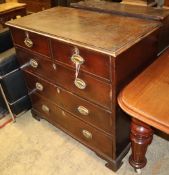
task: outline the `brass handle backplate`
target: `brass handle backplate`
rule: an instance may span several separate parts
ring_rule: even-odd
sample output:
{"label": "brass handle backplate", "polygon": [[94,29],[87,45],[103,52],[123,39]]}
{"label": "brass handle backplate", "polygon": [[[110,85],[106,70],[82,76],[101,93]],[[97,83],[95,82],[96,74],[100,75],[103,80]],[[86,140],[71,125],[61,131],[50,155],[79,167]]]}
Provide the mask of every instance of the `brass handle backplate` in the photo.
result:
{"label": "brass handle backplate", "polygon": [[36,60],[32,59],[30,60],[30,64],[33,68],[37,68],[38,66],[38,62]]}
{"label": "brass handle backplate", "polygon": [[86,108],[82,106],[80,106],[77,108],[80,114],[85,115],[85,116],[89,114],[89,110]]}
{"label": "brass handle backplate", "polygon": [[43,111],[48,113],[50,111],[48,107],[46,105],[42,105],[42,109]]}
{"label": "brass handle backplate", "polygon": [[71,56],[71,61],[76,64],[79,64],[80,65],[84,63],[84,60],[80,55],[74,54]]}
{"label": "brass handle backplate", "polygon": [[33,46],[33,41],[29,38],[25,38],[24,42],[25,44],[28,48],[32,48]]}
{"label": "brass handle backplate", "polygon": [[78,78],[76,78],[74,82],[75,86],[80,89],[85,89],[86,88],[86,84],[82,79]]}
{"label": "brass handle backplate", "polygon": [[88,139],[92,139],[92,133],[86,130],[82,130],[82,133],[84,137]]}
{"label": "brass handle backplate", "polygon": [[37,82],[36,85],[36,89],[40,91],[43,91],[43,85]]}
{"label": "brass handle backplate", "polygon": [[26,37],[24,41],[24,43],[28,48],[32,48],[33,46],[33,42],[29,37],[29,33],[26,31],[25,33]]}

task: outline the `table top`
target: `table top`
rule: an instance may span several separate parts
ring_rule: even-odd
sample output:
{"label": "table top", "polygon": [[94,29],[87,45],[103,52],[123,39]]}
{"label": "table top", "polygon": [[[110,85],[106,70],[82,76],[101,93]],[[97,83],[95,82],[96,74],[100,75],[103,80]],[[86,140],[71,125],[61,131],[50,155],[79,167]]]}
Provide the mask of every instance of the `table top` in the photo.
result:
{"label": "table top", "polygon": [[60,7],[56,7],[44,11],[23,17],[22,18],[7,22],[7,25],[23,29],[28,31],[32,31],[35,33],[39,33],[47,36],[83,47],[98,51],[115,57],[129,48],[144,38],[148,35],[157,30],[161,25],[159,22],[134,18],[95,12],[78,9],[72,8]]}
{"label": "table top", "polygon": [[153,7],[143,6],[134,5],[117,3],[110,2],[104,1],[96,1],[92,0],[94,1],[81,1],[77,3],[72,3],[71,6],[74,7],[85,9],[94,10],[102,12],[112,13],[117,14],[131,16],[135,17],[146,18],[156,20],[162,20],[169,16],[169,9],[162,9],[164,8],[158,9]]}
{"label": "table top", "polygon": [[118,98],[118,101],[121,108],[127,113],[133,117],[168,134],[169,134],[169,49],[163,54],[152,64],[144,71],[130,83],[122,90]]}
{"label": "table top", "polygon": [[22,8],[26,8],[26,4],[24,3],[10,2],[6,3],[4,3],[0,4],[0,15],[11,11],[17,10]]}

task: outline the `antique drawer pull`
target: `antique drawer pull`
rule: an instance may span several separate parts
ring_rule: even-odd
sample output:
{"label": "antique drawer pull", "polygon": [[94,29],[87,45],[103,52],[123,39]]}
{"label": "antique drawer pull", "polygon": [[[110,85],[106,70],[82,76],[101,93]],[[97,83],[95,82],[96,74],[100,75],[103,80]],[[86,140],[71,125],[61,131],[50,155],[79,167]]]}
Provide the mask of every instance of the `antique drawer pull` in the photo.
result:
{"label": "antique drawer pull", "polygon": [[50,111],[48,107],[46,105],[42,105],[42,109],[43,111],[48,113]]}
{"label": "antique drawer pull", "polygon": [[82,79],[78,78],[76,78],[74,82],[75,86],[79,88],[80,89],[85,89],[86,88],[86,84]]}
{"label": "antique drawer pull", "polygon": [[36,89],[40,91],[43,91],[43,85],[37,82],[36,85]]}
{"label": "antique drawer pull", "polygon": [[25,45],[29,48],[32,48],[33,46],[33,42],[29,37],[29,33],[27,32],[25,32],[26,37],[24,41]]}
{"label": "antique drawer pull", "polygon": [[82,106],[80,106],[77,108],[80,114],[84,115],[88,115],[89,114],[89,110],[86,108]]}
{"label": "antique drawer pull", "polygon": [[92,139],[92,133],[86,130],[82,130],[82,133],[84,137],[88,139]]}
{"label": "antique drawer pull", "polygon": [[84,63],[84,60],[80,55],[74,54],[71,56],[71,61],[76,64],[79,64],[80,65]]}
{"label": "antique drawer pull", "polygon": [[33,44],[32,40],[28,38],[25,38],[24,42],[25,44],[28,48],[32,48]]}
{"label": "antique drawer pull", "polygon": [[30,64],[33,68],[37,68],[38,66],[38,62],[36,60],[32,59],[30,60]]}

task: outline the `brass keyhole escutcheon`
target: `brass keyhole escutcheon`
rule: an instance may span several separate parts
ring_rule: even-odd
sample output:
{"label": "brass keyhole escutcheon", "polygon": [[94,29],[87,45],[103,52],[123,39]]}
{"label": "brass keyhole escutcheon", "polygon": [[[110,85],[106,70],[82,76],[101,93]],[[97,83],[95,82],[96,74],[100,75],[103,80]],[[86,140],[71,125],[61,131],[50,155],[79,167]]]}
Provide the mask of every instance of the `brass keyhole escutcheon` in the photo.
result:
{"label": "brass keyhole escutcheon", "polygon": [[60,92],[60,88],[57,88],[56,90],[59,95],[61,91]]}

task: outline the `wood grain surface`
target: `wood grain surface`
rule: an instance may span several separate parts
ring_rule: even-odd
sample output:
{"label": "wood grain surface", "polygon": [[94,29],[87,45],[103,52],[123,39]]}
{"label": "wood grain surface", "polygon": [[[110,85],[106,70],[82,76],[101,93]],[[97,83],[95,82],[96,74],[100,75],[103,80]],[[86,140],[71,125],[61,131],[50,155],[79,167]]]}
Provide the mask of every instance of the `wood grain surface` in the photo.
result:
{"label": "wood grain surface", "polygon": [[118,99],[120,105],[122,109],[135,118],[136,118],[160,130],[169,134],[169,100],[168,96],[169,92],[169,48],[165,53],[158,58],[155,62],[142,73],[123,90],[120,95]]}
{"label": "wood grain surface", "polygon": [[100,51],[103,53],[109,54],[115,57],[119,54],[123,52],[130,47],[144,38],[149,34],[156,30],[160,27],[160,23],[152,21],[120,16],[101,13],[91,12],[78,9],[69,8],[61,7],[57,7],[34,14],[12,21],[7,22],[7,26],[12,26],[36,33],[40,33],[47,36],[52,37],[56,39],[61,40],[81,46],[95,50]]}

